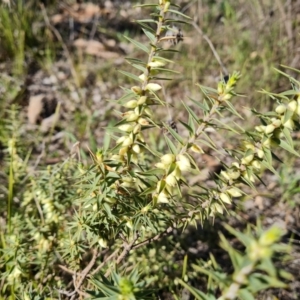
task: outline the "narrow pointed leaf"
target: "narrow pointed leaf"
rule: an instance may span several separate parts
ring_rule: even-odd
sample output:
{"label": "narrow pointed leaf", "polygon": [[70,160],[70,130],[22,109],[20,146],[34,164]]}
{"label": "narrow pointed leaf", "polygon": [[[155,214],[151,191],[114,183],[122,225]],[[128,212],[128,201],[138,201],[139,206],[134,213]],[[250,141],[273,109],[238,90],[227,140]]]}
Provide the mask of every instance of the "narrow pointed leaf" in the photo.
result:
{"label": "narrow pointed leaf", "polygon": [[177,153],[177,149],[175,145],[173,143],[168,137],[169,136],[165,135],[165,139],[168,146],[171,152],[176,155]]}
{"label": "narrow pointed leaf", "polygon": [[143,44],[139,42],[128,37],[124,36],[129,42],[133,44],[140,49],[147,53],[149,53],[149,51],[148,47],[147,47]]}
{"label": "narrow pointed leaf", "polygon": [[171,9],[169,9],[168,12],[171,12],[177,15],[179,15],[187,19],[192,20],[192,18],[178,11]]}
{"label": "narrow pointed leaf", "polygon": [[156,39],[155,35],[150,32],[150,31],[143,29],[142,29],[147,37],[148,37],[151,42],[154,43]]}
{"label": "narrow pointed leaf", "polygon": [[170,133],[174,138],[175,139],[182,145],[184,145],[184,140],[182,138],[176,131],[166,124],[164,124],[166,128],[167,128]]}
{"label": "narrow pointed leaf", "polygon": [[189,114],[189,116],[191,116],[196,122],[197,123],[198,123],[199,125],[200,121],[198,117],[189,106],[187,106],[182,100],[182,103]]}
{"label": "narrow pointed leaf", "polygon": [[119,70],[117,71],[124,75],[132,79],[141,83],[142,81],[139,77],[133,74],[122,70]]}

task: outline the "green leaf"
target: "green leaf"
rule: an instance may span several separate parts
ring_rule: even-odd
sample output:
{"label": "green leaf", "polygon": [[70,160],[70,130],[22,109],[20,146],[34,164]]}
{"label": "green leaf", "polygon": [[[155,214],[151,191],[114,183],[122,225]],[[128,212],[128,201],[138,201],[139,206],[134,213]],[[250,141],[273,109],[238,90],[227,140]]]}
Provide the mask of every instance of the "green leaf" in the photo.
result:
{"label": "green leaf", "polygon": [[281,93],[279,94],[273,93],[266,91],[263,89],[262,91],[258,91],[261,93],[267,95],[272,98],[272,99],[277,100],[277,98],[288,100],[289,100],[289,98],[285,96],[283,96],[285,95]]}
{"label": "green leaf", "polygon": [[198,123],[199,125],[200,121],[198,117],[191,108],[182,101],[181,101],[185,108],[189,114],[189,117],[192,117],[196,122],[197,123]]}
{"label": "green leaf", "polygon": [[148,37],[152,44],[153,43],[154,43],[156,39],[155,35],[150,32],[150,31],[143,29],[142,29],[147,37]]}
{"label": "green leaf", "polygon": [[186,123],[180,120],[179,121],[188,131],[190,136],[191,136],[195,135],[195,131]]}
{"label": "green leaf", "polygon": [[154,32],[153,28],[151,28],[147,23],[139,21],[134,21],[137,23],[143,28],[141,29],[146,29],[147,31],[155,33]]}
{"label": "green leaf", "polygon": [[238,292],[239,297],[240,295],[240,299],[247,300],[255,300],[255,299],[251,292],[250,292],[246,289],[240,289]]}
{"label": "green leaf", "polygon": [[178,11],[171,9],[169,9],[168,12],[171,12],[175,14],[175,15],[179,15],[187,19],[192,20],[192,18]]}
{"label": "green leaf", "polygon": [[158,77],[155,76],[151,78],[154,80],[168,80],[166,81],[170,80],[173,80],[173,78],[170,78]]}
{"label": "green leaf", "polygon": [[149,52],[148,46],[147,48],[144,44],[143,44],[139,42],[128,37],[124,36],[130,43],[134,44],[134,45],[148,54]]}
{"label": "green leaf", "polygon": [[203,102],[205,103],[202,103],[191,98],[189,98],[191,101],[203,111],[205,112],[209,112],[210,108],[205,100]]}
{"label": "green leaf", "polygon": [[145,62],[139,59],[128,57],[126,57],[125,60],[129,62],[131,64],[133,63],[143,65],[145,66],[146,64]]}
{"label": "green leaf", "polygon": [[200,300],[216,300],[216,299],[213,295],[209,295],[205,294],[202,292],[193,287],[190,286],[182,280],[178,278],[175,280],[180,284],[192,294],[195,298],[195,299]]}
{"label": "green leaf", "polygon": [[230,126],[225,124],[225,123],[218,119],[215,118],[211,120],[213,120],[213,121],[219,124],[224,128],[222,129],[227,129],[227,130],[232,132],[238,135],[240,135],[240,132],[236,131],[235,129]]}
{"label": "green leaf", "polygon": [[284,128],[282,131],[282,134],[283,132],[285,138],[286,138],[287,143],[294,149],[294,146],[293,139],[292,139],[290,130],[288,128]]}
{"label": "green leaf", "polygon": [[282,140],[281,139],[280,144],[279,146],[289,152],[297,156],[298,157],[300,157],[300,155],[286,142]]}
{"label": "green leaf", "polygon": [[170,133],[174,138],[176,140],[182,145],[184,145],[184,141],[180,135],[172,128],[167,124],[165,122],[164,125],[168,130]]}
{"label": "green leaf", "polygon": [[133,6],[134,8],[143,7],[156,7],[159,5],[155,4],[138,4]]}
{"label": "green leaf", "polygon": [[152,67],[151,70],[155,70],[163,72],[173,73],[176,74],[180,74],[180,72],[173,70],[169,69]]}
{"label": "green leaf", "polygon": [[136,20],[136,22],[143,23],[156,23],[158,22],[152,19],[143,19],[141,20]]}
{"label": "green leaf", "polygon": [[165,135],[165,139],[168,146],[171,152],[176,155],[177,153],[177,149],[175,145],[173,143],[168,137],[169,136]]}
{"label": "green leaf", "polygon": [[148,70],[144,67],[140,65],[134,64],[132,64],[133,67],[143,72],[143,73],[147,71]]}
{"label": "green leaf", "polygon": [[287,121],[291,119],[294,113],[294,112],[288,109],[285,111],[283,124],[287,122]]}
{"label": "green leaf", "polygon": [[164,23],[165,22],[166,23],[170,23],[170,21],[173,25],[173,23],[176,24],[174,23],[184,24],[191,25],[191,23],[183,20],[169,19],[165,19]]}
{"label": "green leaf", "polygon": [[266,272],[269,276],[276,277],[277,271],[277,270],[272,262],[270,258],[266,258],[261,261],[262,262],[256,267],[264,272]]}
{"label": "green leaf", "polygon": [[133,74],[122,70],[119,70],[117,71],[124,75],[141,83],[142,81],[139,77]]}
{"label": "green leaf", "polygon": [[239,241],[241,241],[246,247],[254,240],[248,235],[243,233],[236,230],[232,227],[225,223],[223,223],[223,225],[226,229],[228,231],[233,235],[237,237]]}
{"label": "green leaf", "polygon": [[153,56],[153,59],[158,59],[156,60],[164,61],[169,63],[173,63],[175,62],[171,60],[160,56],[155,55],[157,56]]}
{"label": "green leaf", "polygon": [[226,101],[227,106],[227,110],[228,110],[235,115],[241,119],[244,120],[244,119],[235,109],[235,108],[230,101]]}

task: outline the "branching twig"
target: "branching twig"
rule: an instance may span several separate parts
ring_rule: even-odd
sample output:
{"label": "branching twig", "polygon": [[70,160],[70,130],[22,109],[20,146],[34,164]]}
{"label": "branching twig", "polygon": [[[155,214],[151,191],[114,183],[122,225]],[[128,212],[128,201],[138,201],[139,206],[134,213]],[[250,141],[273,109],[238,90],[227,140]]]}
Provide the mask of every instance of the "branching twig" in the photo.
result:
{"label": "branching twig", "polygon": [[85,279],[88,275],[90,271],[94,265],[99,254],[97,250],[94,249],[92,258],[90,262],[81,273],[79,273],[80,278],[77,284],[76,281],[76,275],[77,274],[73,275],[75,291],[73,292],[75,292],[71,300],[74,299],[76,292],[80,294],[79,288],[83,283]]}
{"label": "branching twig", "polygon": [[134,249],[140,248],[140,247],[151,243],[151,242],[159,240],[161,237],[169,235],[176,227],[177,226],[170,226],[164,231],[160,233],[155,236],[145,240],[137,244],[132,247],[132,251]]}
{"label": "branching twig", "polygon": [[[116,260],[116,264],[119,264],[129,253],[137,239],[138,239],[139,235],[139,234],[136,233],[132,241],[129,243],[125,241],[124,242],[123,246],[123,250],[122,252]],[[108,269],[105,274],[105,277],[108,277],[111,271],[111,269]]]}
{"label": "branching twig", "polygon": [[105,259],[103,261],[91,274],[93,275],[97,273],[108,261],[112,259],[116,256],[117,256],[118,253],[120,249],[116,249],[112,254]]}
{"label": "branching twig", "polygon": [[[87,265],[83,271],[77,274],[77,273],[71,270],[64,266],[60,265],[59,266],[61,269],[71,274],[73,274],[73,282],[75,290],[71,292],[63,291],[64,290],[59,290],[58,289],[59,293],[66,295],[72,299],[75,299],[76,294],[84,295],[88,295],[87,294],[79,290],[85,279],[89,274],[90,271],[94,265],[98,256],[99,256],[99,252],[98,251],[94,249],[92,258],[88,265]],[[77,283],[76,280],[80,277],[79,281]]]}

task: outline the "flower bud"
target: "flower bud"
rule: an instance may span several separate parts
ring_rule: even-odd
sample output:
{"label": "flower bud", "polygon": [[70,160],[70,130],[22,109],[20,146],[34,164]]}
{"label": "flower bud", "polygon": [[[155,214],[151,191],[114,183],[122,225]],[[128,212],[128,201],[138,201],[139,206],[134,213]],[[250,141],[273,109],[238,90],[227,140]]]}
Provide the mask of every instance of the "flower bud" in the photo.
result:
{"label": "flower bud", "polygon": [[224,84],[221,82],[219,82],[218,85],[217,91],[218,89],[218,94],[220,95],[224,93]]}
{"label": "flower bud", "polygon": [[257,149],[256,152],[258,157],[262,159],[264,156],[264,151],[261,149]]}
{"label": "flower bud", "polygon": [[220,196],[220,198],[222,202],[227,204],[231,204],[231,198],[227,195],[229,194],[223,193],[221,193]]}
{"label": "flower bud", "polygon": [[144,73],[140,75],[139,74],[139,78],[143,81],[147,81],[145,80],[147,79]]}
{"label": "flower bud", "polygon": [[136,100],[131,100],[129,101],[123,105],[125,107],[130,109],[134,109],[138,104]]}
{"label": "flower bud", "polygon": [[133,86],[131,89],[133,92],[139,95],[142,93],[142,89],[138,86]]}
{"label": "flower bud", "polygon": [[133,229],[133,225],[132,220],[128,220],[126,223],[126,225],[129,229]]}
{"label": "flower bud", "polygon": [[257,171],[261,169],[261,162],[257,160],[253,160],[255,161],[252,161],[251,166],[252,164],[253,168],[257,170]]}
{"label": "flower bud", "polygon": [[265,126],[265,133],[268,134],[272,133],[273,132],[275,128],[273,124],[268,124],[270,125]]}
{"label": "flower bud", "polygon": [[223,214],[223,207],[218,203],[214,203],[213,206],[215,210],[216,211],[221,214]]}
{"label": "flower bud", "polygon": [[141,105],[145,103],[147,99],[147,97],[146,96],[142,96],[138,99],[137,104],[140,105]]}
{"label": "flower bud", "polygon": [[262,143],[263,147],[270,148],[271,144],[271,139],[269,138],[267,139]]}
{"label": "flower bud", "polygon": [[153,83],[149,83],[148,85],[147,83],[146,90],[147,90],[155,92],[160,90],[162,88],[159,84]]}
{"label": "flower bud", "polygon": [[284,104],[280,104],[280,105],[276,107],[275,112],[281,115],[285,113],[286,109],[286,106]]}
{"label": "flower bud", "polygon": [[119,155],[122,156],[126,155],[128,152],[128,147],[122,147],[119,151]]}
{"label": "flower bud", "polygon": [[107,240],[106,240],[102,238],[101,237],[98,241],[99,245],[103,248],[106,248],[107,246]]}
{"label": "flower bud", "polygon": [[175,156],[174,154],[166,154],[161,157],[161,162],[165,165],[169,165],[174,162],[176,157]]}
{"label": "flower bud", "polygon": [[118,144],[120,144],[124,142],[124,140],[128,137],[126,136],[122,136],[115,142]]}
{"label": "flower bud", "polygon": [[265,128],[266,126],[261,125],[259,126],[255,126],[255,130],[259,132],[265,132]]}
{"label": "flower bud", "polygon": [[122,131],[127,132],[132,132],[133,128],[133,125],[131,124],[124,124],[122,126],[121,124],[118,128]]}
{"label": "flower bud", "polygon": [[141,125],[140,124],[136,124],[134,127],[132,132],[134,133],[132,134],[136,134],[140,132],[141,130]]}
{"label": "flower bud", "polygon": [[164,192],[162,192],[158,195],[157,202],[158,203],[169,203],[168,195],[167,193],[163,191]]}
{"label": "flower bud", "polygon": [[153,115],[153,114],[152,110],[148,107],[147,106],[144,110],[144,112],[147,116],[152,117]]}
{"label": "flower bud", "polygon": [[193,144],[190,149],[194,152],[196,153],[203,154],[204,152],[202,149],[202,148],[195,144]]}
{"label": "flower bud", "polygon": [[245,165],[247,165],[253,160],[254,156],[254,154],[248,154],[248,155],[241,159],[241,163]]}
{"label": "flower bud", "polygon": [[230,181],[231,179],[226,171],[221,171],[220,174],[226,181]]}
{"label": "flower bud", "polygon": [[298,105],[296,100],[294,100],[290,102],[287,106],[288,109],[294,112],[296,111]]}
{"label": "flower bud", "polygon": [[255,181],[255,179],[253,175],[251,174],[252,175],[247,175],[249,174],[245,171],[244,173],[243,171],[243,177],[247,180],[254,183]]}
{"label": "flower bud", "polygon": [[134,144],[132,148],[132,149],[135,153],[140,154],[141,153],[141,149],[139,145],[138,144]]}
{"label": "flower bud", "polygon": [[138,121],[139,124],[143,126],[145,126],[149,125],[149,122],[144,118],[139,118]]}
{"label": "flower bud", "polygon": [[166,165],[160,162],[155,164],[156,168],[165,170],[167,168]]}
{"label": "flower bud", "polygon": [[269,246],[276,242],[280,239],[283,234],[283,231],[279,228],[274,226],[270,228],[265,232],[263,233],[259,239],[259,244],[265,246]]}
{"label": "flower bud", "polygon": [[148,65],[149,67],[156,68],[162,67],[166,64],[162,61],[154,60],[152,62],[148,63]]}
{"label": "flower bud", "polygon": [[139,117],[139,115],[132,111],[128,112],[126,115],[125,113],[125,117],[128,122],[132,122],[137,120]]}
{"label": "flower bud", "polygon": [[249,141],[245,141],[243,144],[246,149],[250,149],[254,151],[255,150],[255,146],[250,142]]}
{"label": "flower bud", "polygon": [[237,162],[233,162],[231,165],[231,166],[236,168],[239,169],[240,167],[239,163]]}
{"label": "flower bud", "polygon": [[177,166],[173,172],[172,172],[174,175],[177,181],[179,181],[181,177],[181,171]]}
{"label": "flower bud", "polygon": [[272,122],[272,123],[276,129],[277,128],[280,127],[282,123],[280,119],[274,119]]}
{"label": "flower bud", "polygon": [[228,172],[230,179],[235,180],[239,178],[240,176],[240,171],[238,170],[230,170],[229,174]]}
{"label": "flower bud", "polygon": [[283,125],[285,127],[289,129],[289,130],[293,130],[295,125],[293,120],[291,119],[287,120]]}
{"label": "flower bud", "polygon": [[181,171],[185,171],[189,170],[191,166],[190,164],[190,160],[185,156],[180,154],[179,156],[178,154],[176,165],[177,163],[177,165]]}
{"label": "flower bud", "polygon": [[127,136],[129,137],[126,137],[122,144],[122,146],[127,147],[127,146],[131,146],[133,144],[133,140],[131,136]]}
{"label": "flower bud", "polygon": [[237,188],[233,187],[227,190],[227,192],[233,197],[238,197],[242,196],[242,194]]}
{"label": "flower bud", "polygon": [[164,8],[164,12],[167,12],[170,6],[170,1],[167,1],[165,4]]}
{"label": "flower bud", "polygon": [[176,186],[177,182],[177,181],[173,173],[171,173],[171,174],[167,176],[165,180],[168,185],[172,187]]}

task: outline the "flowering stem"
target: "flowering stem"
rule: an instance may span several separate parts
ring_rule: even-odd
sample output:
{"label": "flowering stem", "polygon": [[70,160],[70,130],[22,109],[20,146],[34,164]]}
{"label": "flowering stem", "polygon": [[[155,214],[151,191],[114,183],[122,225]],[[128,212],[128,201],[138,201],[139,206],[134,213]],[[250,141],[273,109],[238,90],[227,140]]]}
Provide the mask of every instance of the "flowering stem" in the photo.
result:
{"label": "flowering stem", "polygon": [[196,131],[195,135],[192,136],[181,150],[179,154],[183,154],[187,152],[188,149],[195,141],[201,134],[204,130],[207,124],[207,123],[215,113],[220,104],[217,100],[213,105],[209,113],[204,117],[203,121]]}
{"label": "flowering stem", "polygon": [[155,40],[151,48],[151,50],[149,54],[147,67],[145,72],[144,75],[144,79],[145,77],[142,87],[142,89],[144,92],[147,85],[149,82],[149,77],[151,70],[151,66],[149,66],[149,63],[151,63],[156,52],[158,44],[159,44],[161,32],[162,32],[162,28],[165,18],[166,13],[164,10],[164,6],[162,5],[159,7],[161,8],[159,16],[159,19],[157,23],[157,28],[155,38]]}

